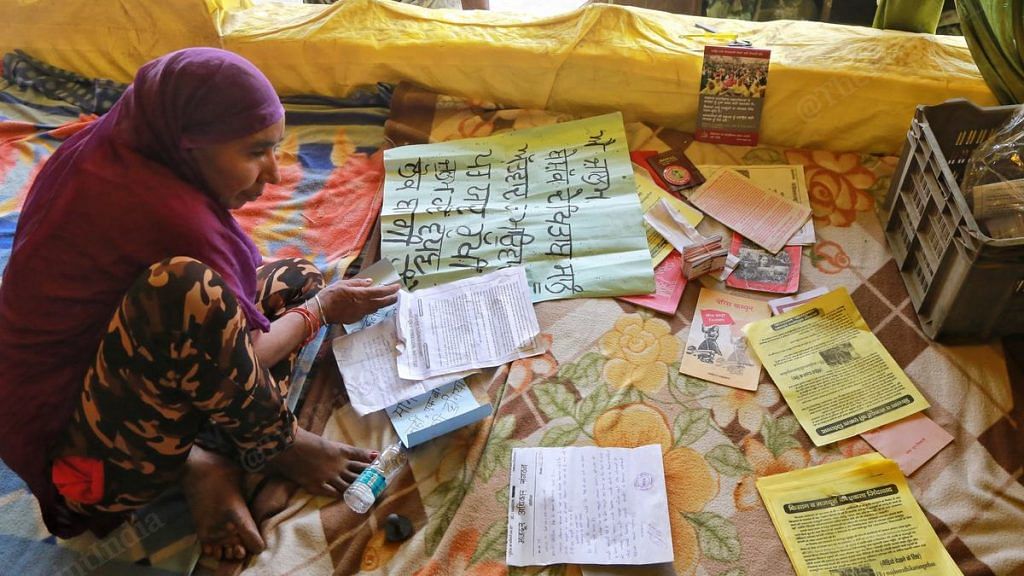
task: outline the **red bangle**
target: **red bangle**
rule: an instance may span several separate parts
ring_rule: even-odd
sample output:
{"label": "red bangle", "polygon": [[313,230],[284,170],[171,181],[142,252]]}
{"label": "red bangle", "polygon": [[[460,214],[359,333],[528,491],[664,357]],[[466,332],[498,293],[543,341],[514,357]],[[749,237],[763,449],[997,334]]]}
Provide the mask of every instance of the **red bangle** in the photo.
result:
{"label": "red bangle", "polygon": [[307,336],[302,343],[302,347],[306,345],[314,339],[320,328],[320,321],[312,312],[303,306],[300,305],[287,310],[285,313],[293,312],[298,314],[303,317],[308,332]]}

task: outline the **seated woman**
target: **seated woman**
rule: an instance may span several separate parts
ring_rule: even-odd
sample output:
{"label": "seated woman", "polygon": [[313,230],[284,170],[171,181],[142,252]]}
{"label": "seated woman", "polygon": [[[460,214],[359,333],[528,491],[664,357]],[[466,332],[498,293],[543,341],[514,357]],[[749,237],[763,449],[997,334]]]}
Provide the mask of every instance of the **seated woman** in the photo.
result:
{"label": "seated woman", "polygon": [[242,469],[283,475],[315,494],[337,498],[374,456],[373,452],[326,440],[298,427],[284,400],[295,352],[325,323],[350,322],[396,300],[397,287],[371,287],[362,280],[339,281],[324,288],[321,273],[308,261],[295,259],[266,264],[229,211],[259,197],[265,186],[279,181],[275,150],[284,132],[284,111],[269,81],[248,60],[221,50],[202,48],[178,51],[144,65],[118,104],[106,115],[63,143],[39,172],[21,212],[11,257],[0,287],[0,458],[23,478],[39,500],[46,525],[56,535],[69,538],[89,528],[101,534],[168,489],[180,484],[189,502],[205,554],[238,559],[265,546],[239,489]]}

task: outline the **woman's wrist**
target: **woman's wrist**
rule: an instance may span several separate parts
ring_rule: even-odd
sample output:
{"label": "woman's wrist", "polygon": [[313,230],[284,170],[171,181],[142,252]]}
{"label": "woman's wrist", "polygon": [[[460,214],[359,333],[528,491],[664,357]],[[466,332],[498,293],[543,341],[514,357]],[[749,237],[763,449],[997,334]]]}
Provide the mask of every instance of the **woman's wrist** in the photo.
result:
{"label": "woman's wrist", "polygon": [[[315,303],[320,321],[322,325],[327,325],[329,324],[328,320],[326,316],[326,312],[321,299],[319,293],[314,294],[312,299]],[[309,301],[307,299],[307,304]]]}

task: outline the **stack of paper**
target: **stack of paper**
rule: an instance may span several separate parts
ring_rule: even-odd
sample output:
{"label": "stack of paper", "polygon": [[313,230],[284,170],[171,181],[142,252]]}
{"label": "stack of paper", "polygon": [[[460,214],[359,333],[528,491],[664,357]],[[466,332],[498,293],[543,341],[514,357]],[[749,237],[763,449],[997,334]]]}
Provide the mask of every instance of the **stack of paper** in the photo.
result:
{"label": "stack of paper", "polygon": [[646,222],[681,253],[683,275],[688,279],[693,279],[724,267],[729,253],[722,245],[722,237],[718,235],[707,237],[700,234],[690,223],[671,203],[661,199],[646,212],[644,216]]}
{"label": "stack of paper", "polygon": [[543,353],[544,349],[538,337],[540,331],[523,267],[511,267],[480,276],[421,290],[414,293],[400,292],[398,303],[398,335],[400,352],[397,359],[398,373],[404,379],[419,380],[492,366]]}
{"label": "stack of paper", "polygon": [[399,373],[397,363],[399,341],[394,318],[389,318],[383,321],[345,336],[338,337],[332,343],[333,351],[353,408],[360,415],[384,409],[404,400],[429,392],[435,388],[469,374],[471,370],[424,379],[402,378]]}
{"label": "stack of paper", "polygon": [[682,253],[684,276],[688,279],[693,279],[716,270],[722,269],[725,265],[729,252],[723,247],[721,235],[713,235],[689,246]]}
{"label": "stack of paper", "polygon": [[[800,165],[702,165],[701,169],[712,175],[723,169],[731,170],[748,179],[760,188],[806,207],[810,208],[809,194],[807,189],[804,168]],[[816,237],[812,218],[808,220],[787,242],[787,246],[800,246],[815,245]]]}

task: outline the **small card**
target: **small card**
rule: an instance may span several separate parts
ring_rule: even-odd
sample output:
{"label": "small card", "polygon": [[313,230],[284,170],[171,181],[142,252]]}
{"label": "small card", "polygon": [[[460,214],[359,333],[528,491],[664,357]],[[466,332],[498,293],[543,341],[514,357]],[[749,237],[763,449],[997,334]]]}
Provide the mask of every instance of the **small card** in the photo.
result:
{"label": "small card", "polygon": [[884,456],[896,462],[904,475],[908,477],[953,440],[953,436],[925,415],[919,412],[903,419],[866,432],[861,433],[861,437]]}
{"label": "small card", "polygon": [[405,400],[387,408],[386,413],[405,447],[411,448],[467,425],[472,424],[492,414],[491,404],[479,404],[465,380],[459,379],[412,398]]}
{"label": "small card", "polygon": [[700,293],[690,328],[686,347],[679,371],[690,376],[745,390],[756,391],[762,364],[749,349],[747,340],[742,330],[747,323],[769,317],[769,310],[764,302],[739,297],[709,289],[703,288]]}
{"label": "small card", "polygon": [[666,189],[677,194],[685,190],[699,186],[705,182],[705,177],[687,156],[681,151],[672,150],[648,157],[647,161],[653,171],[654,176]]}
{"label": "small card", "polygon": [[654,294],[639,296],[618,297],[619,299],[628,302],[669,315],[674,315],[678,307],[683,292],[688,280],[683,276],[681,255],[673,250],[655,269],[656,290]]}
{"label": "small card", "polygon": [[690,195],[689,201],[705,213],[774,254],[780,251],[794,234],[803,227],[811,213],[810,208],[760,188],[747,178],[730,169],[722,169],[715,174],[699,189]]}
{"label": "small card", "polygon": [[704,142],[750,146],[757,146],[763,103],[767,82],[770,54],[770,50],[736,46],[705,46],[695,139]]}
{"label": "small card", "polygon": [[819,287],[814,289],[788,297],[779,298],[771,300],[768,303],[773,315],[783,314],[793,308],[828,293],[829,289],[825,287]]}
{"label": "small card", "polygon": [[788,294],[794,293],[799,289],[801,258],[801,248],[797,246],[786,246],[775,255],[759,247],[734,231],[731,244],[730,252],[739,259],[738,265],[725,283],[728,287],[747,290]]}

